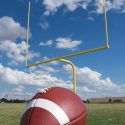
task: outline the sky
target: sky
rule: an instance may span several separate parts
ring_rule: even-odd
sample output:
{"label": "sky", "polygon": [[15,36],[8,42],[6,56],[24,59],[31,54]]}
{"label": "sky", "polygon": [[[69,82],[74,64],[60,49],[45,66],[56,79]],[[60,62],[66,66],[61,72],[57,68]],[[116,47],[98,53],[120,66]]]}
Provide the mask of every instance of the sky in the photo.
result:
{"label": "sky", "polygon": [[[45,60],[46,60],[77,52],[104,46],[106,41],[105,34],[104,18],[103,5],[103,0],[31,0],[31,13],[30,20],[29,43],[29,59],[28,63],[30,64]],[[25,67],[26,43],[27,15],[28,5],[28,0],[1,0],[0,3],[0,98],[4,97],[9,98],[29,99],[36,93],[43,90],[45,88],[51,86],[55,86],[64,87],[73,90],[72,77],[72,73],[71,66],[63,62],[57,61],[29,68]],[[77,94],[83,99],[95,97],[118,96],[125,96],[125,59],[124,55],[125,51],[125,0],[106,0],[107,10],[107,15],[109,38],[109,49],[87,54],[69,58],[67,59],[74,63],[76,67],[77,81]]]}

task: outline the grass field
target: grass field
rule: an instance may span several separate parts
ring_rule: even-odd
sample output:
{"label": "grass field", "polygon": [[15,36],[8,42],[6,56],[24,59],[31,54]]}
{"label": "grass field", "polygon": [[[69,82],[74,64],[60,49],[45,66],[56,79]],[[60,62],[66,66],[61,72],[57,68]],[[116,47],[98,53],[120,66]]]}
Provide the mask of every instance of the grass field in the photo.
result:
{"label": "grass field", "polygon": [[[125,125],[125,104],[89,104],[87,105],[88,109],[88,114],[87,121],[87,125]],[[19,125],[20,118],[23,110],[24,108],[24,104],[0,104],[0,125]]]}

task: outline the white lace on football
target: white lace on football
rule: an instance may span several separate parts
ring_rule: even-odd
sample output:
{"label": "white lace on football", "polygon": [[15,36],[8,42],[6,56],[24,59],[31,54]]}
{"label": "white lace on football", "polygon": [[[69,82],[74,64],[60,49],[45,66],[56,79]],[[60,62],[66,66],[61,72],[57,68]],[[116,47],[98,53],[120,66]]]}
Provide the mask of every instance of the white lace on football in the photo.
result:
{"label": "white lace on football", "polygon": [[42,91],[42,93],[46,93],[49,89],[50,88],[44,88]]}
{"label": "white lace on football", "polygon": [[52,86],[49,86],[45,88],[42,90],[41,89],[41,93],[45,93],[51,89],[57,86],[53,85],[50,85]]}

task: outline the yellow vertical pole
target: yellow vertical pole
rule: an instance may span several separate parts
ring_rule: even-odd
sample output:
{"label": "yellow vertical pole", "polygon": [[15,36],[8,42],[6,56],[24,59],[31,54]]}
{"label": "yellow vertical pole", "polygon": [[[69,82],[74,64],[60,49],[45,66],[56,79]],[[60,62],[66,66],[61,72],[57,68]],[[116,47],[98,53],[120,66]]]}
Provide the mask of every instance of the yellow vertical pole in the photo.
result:
{"label": "yellow vertical pole", "polygon": [[108,37],[109,39],[108,32],[108,25],[107,20],[106,7],[106,0],[103,0],[103,4],[104,14],[104,19],[105,25],[106,37],[106,45],[108,49],[109,47],[109,42],[107,41],[109,41]]}
{"label": "yellow vertical pole", "polygon": [[30,0],[28,2],[28,18],[27,25],[26,38],[26,66],[28,66],[28,51],[29,37],[29,32],[30,18]]}
{"label": "yellow vertical pole", "polygon": [[75,94],[76,92],[76,71],[75,66],[71,61],[64,59],[60,59],[60,61],[65,62],[71,65],[73,73],[73,88]]}

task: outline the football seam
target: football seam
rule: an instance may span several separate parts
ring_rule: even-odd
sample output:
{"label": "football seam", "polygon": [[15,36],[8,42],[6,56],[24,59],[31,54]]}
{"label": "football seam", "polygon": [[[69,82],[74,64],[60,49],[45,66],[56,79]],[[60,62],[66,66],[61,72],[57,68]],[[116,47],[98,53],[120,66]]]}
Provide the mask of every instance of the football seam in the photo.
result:
{"label": "football seam", "polygon": [[[29,125],[31,120],[32,113],[34,109],[35,108],[32,108],[28,119],[27,125]],[[34,107],[37,101],[38,100],[36,100],[33,106]],[[41,95],[39,93],[36,98],[37,98]]]}
{"label": "football seam", "polygon": [[70,121],[71,122],[64,125],[67,125],[72,124],[74,122],[78,119],[80,119],[82,117],[86,116],[88,114],[85,112],[81,114],[77,117]]}

